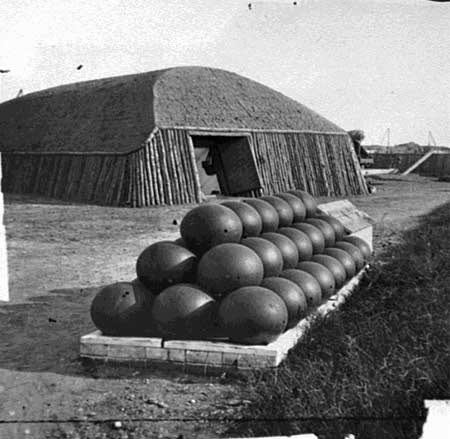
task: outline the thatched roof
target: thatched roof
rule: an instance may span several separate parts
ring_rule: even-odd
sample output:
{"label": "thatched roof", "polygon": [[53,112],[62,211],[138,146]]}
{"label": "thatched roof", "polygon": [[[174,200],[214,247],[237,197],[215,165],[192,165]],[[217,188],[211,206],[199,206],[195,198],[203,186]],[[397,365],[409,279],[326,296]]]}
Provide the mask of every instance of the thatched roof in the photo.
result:
{"label": "thatched roof", "polygon": [[152,105],[153,99],[153,86],[157,71],[143,75],[134,75],[104,79],[65,85],[26,95],[0,104],[0,151],[119,151],[137,148],[148,136],[154,125]]}
{"label": "thatched roof", "polygon": [[0,151],[125,151],[137,148],[144,142],[155,126],[221,128],[268,129],[331,132],[345,132],[331,122],[297,102],[270,88],[236,74],[222,70],[202,67],[181,67],[151,72],[97,80],[61,86],[30,94],[0,104]]}
{"label": "thatched roof", "polygon": [[217,69],[192,67],[171,69],[159,77],[154,88],[155,98],[155,114],[158,125],[180,126],[252,128],[257,129],[278,129],[324,131],[342,131],[337,126],[298,102],[266,86],[236,74]]}

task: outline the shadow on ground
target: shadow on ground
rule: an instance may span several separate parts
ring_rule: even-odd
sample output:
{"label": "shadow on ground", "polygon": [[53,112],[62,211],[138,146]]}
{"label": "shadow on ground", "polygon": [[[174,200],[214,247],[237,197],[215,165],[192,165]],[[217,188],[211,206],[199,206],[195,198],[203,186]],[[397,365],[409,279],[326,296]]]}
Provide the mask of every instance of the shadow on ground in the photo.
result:
{"label": "shadow on ground", "polygon": [[[47,295],[33,298],[27,302],[0,306],[0,369],[25,372],[47,372],[76,377],[119,379],[140,376],[148,376],[169,379],[185,374],[186,370],[161,366],[139,368],[127,363],[122,364],[82,361],[79,356],[80,337],[96,330],[90,316],[90,308],[93,298],[102,286],[97,287],[54,290]],[[210,378],[198,373],[191,378],[195,381],[208,381]]]}
{"label": "shadow on ground", "polygon": [[147,370],[137,369],[131,365],[125,364],[121,366],[88,362],[82,362],[79,356],[80,337],[95,330],[90,315],[90,306],[95,295],[101,287],[81,288],[54,290],[44,296],[35,297],[24,303],[8,304],[0,306],[0,369],[5,369],[13,371],[42,373],[47,372],[68,376],[94,378],[109,378],[116,379],[150,375],[157,377],[169,378],[180,375],[176,370],[151,369]]}
{"label": "shadow on ground", "polygon": [[89,311],[91,302],[98,288],[76,289],[54,290],[50,294],[34,298],[25,303],[7,304],[0,307],[0,349],[2,353],[0,357],[0,368],[22,371],[37,372],[51,372],[68,375],[78,375],[85,373],[78,358],[80,336],[85,334],[95,329],[91,321]]}

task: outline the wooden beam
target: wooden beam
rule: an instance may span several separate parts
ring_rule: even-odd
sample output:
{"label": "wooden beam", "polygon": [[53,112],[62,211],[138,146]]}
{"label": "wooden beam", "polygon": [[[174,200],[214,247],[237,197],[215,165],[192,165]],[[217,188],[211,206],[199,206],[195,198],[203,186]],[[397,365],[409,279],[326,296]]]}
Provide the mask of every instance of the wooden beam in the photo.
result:
{"label": "wooden beam", "polygon": [[209,130],[188,130],[188,134],[191,136],[208,136],[231,137],[244,137],[246,136],[250,138],[251,134],[248,130],[244,131],[221,131],[215,130],[217,131]]}
{"label": "wooden beam", "polygon": [[218,133],[224,133],[228,132],[233,133],[238,133],[242,132],[247,133],[255,132],[272,133],[293,133],[314,134],[337,135],[349,137],[348,133],[344,131],[324,131],[304,130],[282,129],[249,128],[217,127],[206,127],[184,126],[164,126],[160,125],[158,129],[169,129],[178,130],[195,131],[200,132],[202,131]]}
{"label": "wooden beam", "polygon": [[404,176],[407,175],[414,170],[434,154],[434,153],[435,152],[431,151],[429,152],[423,156],[418,160],[411,166],[400,175]]}

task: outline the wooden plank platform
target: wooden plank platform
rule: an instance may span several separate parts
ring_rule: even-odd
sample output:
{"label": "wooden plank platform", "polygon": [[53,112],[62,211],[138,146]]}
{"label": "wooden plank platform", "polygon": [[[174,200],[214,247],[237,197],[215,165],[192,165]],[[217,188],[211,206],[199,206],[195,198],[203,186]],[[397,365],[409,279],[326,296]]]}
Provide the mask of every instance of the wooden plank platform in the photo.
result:
{"label": "wooden plank platform", "polygon": [[319,211],[332,216],[341,221],[348,233],[359,237],[367,241],[371,249],[373,250],[373,219],[368,215],[366,213],[359,210],[348,200],[341,200],[333,202],[318,205]]}
{"label": "wooden plank platform", "polygon": [[398,169],[396,168],[380,168],[378,169],[372,168],[368,169],[362,169],[361,171],[364,177],[365,176],[382,175],[389,174],[393,174],[398,173]]}

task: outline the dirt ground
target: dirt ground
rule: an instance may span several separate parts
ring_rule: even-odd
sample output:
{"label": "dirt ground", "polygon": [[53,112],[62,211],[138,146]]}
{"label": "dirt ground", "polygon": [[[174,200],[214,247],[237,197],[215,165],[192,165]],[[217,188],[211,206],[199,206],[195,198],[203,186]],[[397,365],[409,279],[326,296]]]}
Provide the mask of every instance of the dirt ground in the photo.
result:
{"label": "dirt ground", "polygon": [[[225,435],[232,420],[248,414],[245,386],[227,377],[205,377],[188,375],[173,371],[139,371],[132,369],[84,368],[78,358],[78,338],[94,329],[89,316],[90,304],[99,286],[116,281],[134,279],[136,258],[145,247],[156,240],[177,238],[180,220],[192,206],[135,209],[63,204],[33,197],[7,195],[5,210],[9,263],[11,303],[0,305],[0,439],[60,437],[76,438],[191,437],[205,438]],[[369,196],[349,198],[356,206],[370,215],[375,221],[375,255],[381,255],[383,249],[398,242],[400,232],[415,225],[418,218],[438,206],[450,201],[450,184],[414,175],[406,176],[381,176],[372,180],[378,192]],[[122,421],[120,428],[114,428],[114,421]]]}

